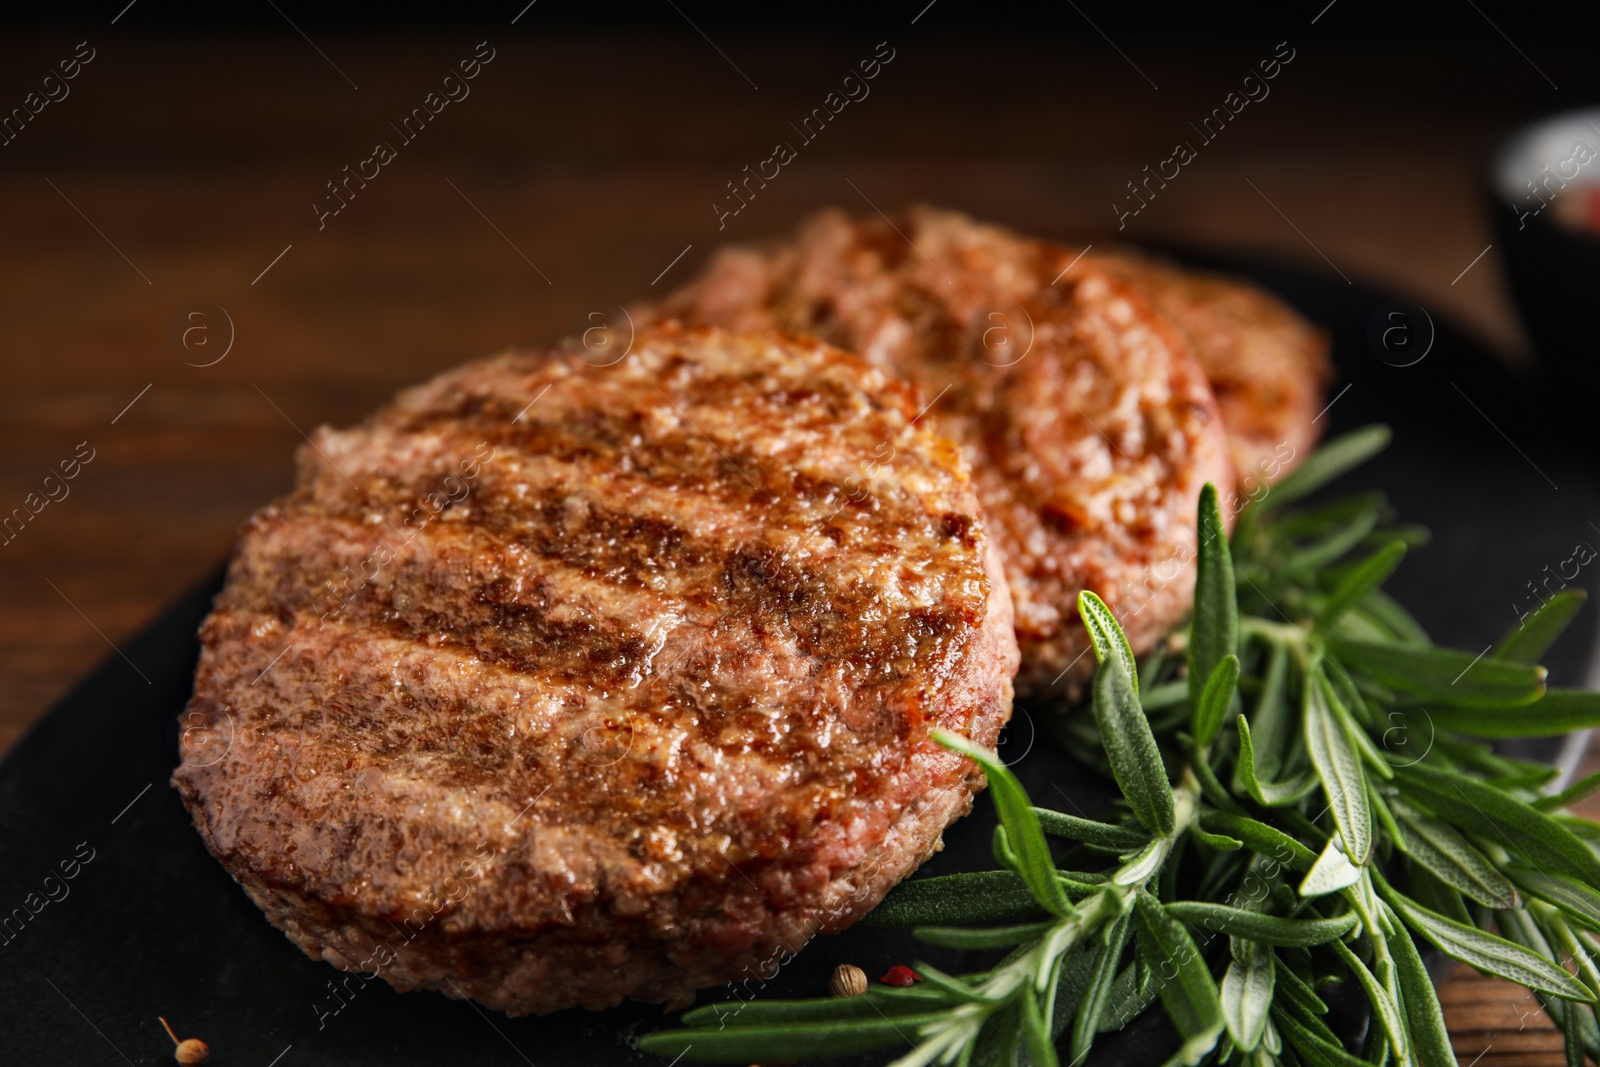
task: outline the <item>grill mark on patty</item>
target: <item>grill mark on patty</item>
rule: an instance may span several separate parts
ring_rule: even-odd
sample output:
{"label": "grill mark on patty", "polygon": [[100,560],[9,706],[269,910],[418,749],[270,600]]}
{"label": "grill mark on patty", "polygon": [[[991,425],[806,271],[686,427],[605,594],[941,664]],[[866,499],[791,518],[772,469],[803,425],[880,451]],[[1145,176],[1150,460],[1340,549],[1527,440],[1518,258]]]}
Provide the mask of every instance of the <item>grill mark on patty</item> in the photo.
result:
{"label": "grill mark on patty", "polygon": [[[262,773],[279,803],[299,813],[290,822],[319,818],[328,800],[317,789],[339,791],[345,779],[404,765],[412,776],[464,794],[520,774],[553,782],[531,815],[540,826],[580,827],[598,814],[603,798],[622,798],[643,816],[636,826],[668,828],[698,836],[730,833],[737,860],[784,854],[798,829],[825,815],[850,795],[857,777],[857,755],[915,733],[915,716],[900,717],[892,734],[844,732],[825,754],[798,737],[805,731],[767,732],[765,742],[749,743],[774,716],[804,723],[805,707],[751,708],[748,689],[741,692],[743,707],[722,710],[720,735],[740,738],[722,747],[729,758],[806,768],[794,785],[808,798],[798,810],[770,811],[757,801],[726,798],[687,807],[719,812],[711,822],[697,823],[672,796],[674,776],[647,762],[585,760],[576,728],[591,719],[584,716],[547,716],[539,729],[508,731],[503,709],[485,708],[471,698],[472,684],[442,694],[423,677],[412,677],[403,689],[384,687],[389,663],[421,659],[421,650],[380,648],[373,656],[360,629],[344,626],[284,661],[262,688],[245,687],[231,707],[245,733],[256,722],[269,723],[278,742]],[[657,682],[629,714],[629,733],[646,739],[681,728],[670,681]],[[208,618],[203,635],[208,644],[243,637],[256,622],[248,614],[224,613]],[[254,664],[229,664],[231,678],[220,664],[202,664],[201,687],[240,685]],[[326,765],[330,747],[345,753],[343,774],[318,781],[317,764]],[[284,699],[307,686],[330,694],[328,701],[308,706]],[[605,693],[584,695],[588,704],[605,703]],[[481,682],[492,682],[497,669],[485,666]],[[707,866],[718,875],[722,860],[710,856]]]}
{"label": "grill mark on patty", "polygon": [[[663,488],[695,490],[751,507],[768,508],[792,496],[807,501],[843,489],[838,483],[795,481],[787,476],[790,464],[748,452],[743,441],[746,433],[770,429],[823,436],[841,422],[869,417],[881,431],[899,431],[888,406],[864,403],[841,383],[824,376],[800,386],[769,375],[699,375],[677,383],[666,375],[676,394],[668,397],[656,383],[628,383],[622,396],[612,396],[604,409],[581,403],[582,395],[552,398],[528,410],[518,409],[519,395],[473,392],[445,396],[425,408],[408,410],[395,417],[395,432],[417,438],[441,433],[486,442],[499,451],[542,456],[582,467],[632,473]],[[736,410],[739,435],[716,434],[717,421]],[[679,424],[668,429],[657,425],[664,399]],[[551,384],[572,385],[577,375],[551,376]]]}
{"label": "grill mark on patty", "polygon": [[[884,492],[866,474],[864,461],[844,471],[810,459],[811,444],[823,449],[835,423],[814,419],[783,427],[797,455],[750,456],[730,444],[711,442],[695,426],[680,425],[668,431],[647,423],[647,411],[559,409],[560,396],[545,401],[543,418],[515,426],[495,417],[461,424],[455,416],[467,401],[445,398],[446,407],[408,412],[399,424],[380,427],[397,448],[426,448],[425,456],[402,467],[356,468],[309,454],[312,476],[293,501],[311,501],[331,513],[361,520],[381,511],[392,525],[457,517],[540,552],[611,574],[619,582],[650,559],[671,566],[693,565],[709,552],[664,519],[652,530],[649,516],[635,517],[641,503],[662,502],[682,514],[685,493],[703,500],[691,511],[790,528],[814,526],[816,534],[838,538],[829,528],[884,524],[918,536],[935,536],[938,530],[920,500],[893,481]],[[862,433],[877,439],[904,473],[925,478],[939,476],[921,456],[903,449],[908,428],[901,414],[878,406],[866,413]],[[466,500],[448,502],[432,520],[425,501],[440,498],[442,483],[458,476],[448,457],[479,453],[494,450]],[[576,527],[547,500],[530,509],[529,500],[556,493],[569,498],[594,518]],[[654,532],[667,552],[639,556],[631,546]],[[513,404],[477,398],[468,407],[480,413]],[[811,395],[815,390],[785,390],[780,396]],[[659,398],[639,398],[660,412]],[[703,428],[706,415],[686,419]],[[337,444],[327,441],[326,452],[340,453]],[[794,417],[774,411],[779,424]],[[594,440],[614,442],[596,450]]]}
{"label": "grill mark on patty", "polygon": [[[539,670],[585,679],[598,684],[618,684],[636,676],[645,666],[646,641],[640,631],[623,621],[567,604],[553,591],[556,575],[523,576],[526,587],[514,596],[504,565],[491,573],[475,575],[463,596],[461,575],[447,563],[432,566],[414,559],[394,562],[380,580],[369,581],[338,603],[334,615],[341,621],[428,646],[457,645],[469,649],[478,659],[523,671]],[[276,617],[327,618],[325,584],[340,573],[320,566],[318,556],[305,557],[290,544],[281,554],[272,552],[270,537],[262,544],[260,565],[234,571],[235,581],[259,580],[259,609]]]}
{"label": "grill mark on patty", "polygon": [[981,619],[982,603],[966,606],[942,601],[937,609],[916,608],[904,613],[885,610],[884,598],[877,591],[850,584],[836,585],[812,568],[800,568],[771,551],[745,550],[730,557],[722,572],[722,585],[728,596],[729,617],[740,620],[756,637],[791,634],[799,651],[818,660],[838,660],[855,670],[875,674],[878,684],[898,682],[918,670],[945,663],[960,650],[971,630]]}
{"label": "grill mark on patty", "polygon": [[[427,497],[438,490],[442,476],[390,470],[362,472],[359,496],[337,475],[315,494],[302,493],[290,504],[359,525],[378,514],[402,534],[439,522],[465,525],[491,532],[495,537],[613,584],[655,587],[649,579],[665,571],[690,571],[703,567],[727,549],[722,543],[657,514],[638,513],[657,500],[683,510],[684,491],[669,491],[635,471],[623,477],[597,463],[532,472],[530,461],[547,461],[548,455],[497,451],[497,460],[516,469],[514,475],[487,468],[461,501],[448,502],[428,520]],[[883,523],[908,533],[935,538],[946,534],[949,523],[930,515],[917,500],[899,492],[875,492],[864,479],[842,480],[800,471],[784,471],[766,479],[771,484],[783,476],[790,489],[765,507],[751,494],[734,501],[702,498],[691,511],[696,515],[770,516],[774,523],[814,536],[828,536],[834,527],[847,533]],[[419,511],[428,522],[408,526]],[[903,468],[920,471],[921,465],[902,461]]]}
{"label": "grill mark on patty", "polygon": [[[249,602],[226,596],[229,606],[252,605],[277,619],[326,617],[332,599],[338,620],[428,645],[459,644],[484,661],[523,671],[555,672],[604,684],[635,683],[647,666],[648,638],[627,618],[606,613],[595,598],[572,595],[569,578],[596,579],[557,555],[538,557],[550,570],[533,571],[493,534],[452,524],[438,534],[420,533],[423,545],[397,546],[369,527],[290,509],[235,562],[229,586],[257,591]],[[937,610],[896,611],[883,590],[863,579],[846,579],[814,561],[802,568],[769,546],[706,547],[695,574],[681,574],[678,594],[656,589],[652,600],[663,599],[696,618],[694,625],[736,628],[762,641],[792,643],[797,652],[820,661],[837,660],[890,684],[919,669],[919,657],[939,665],[961,650],[946,643],[981,620],[986,590],[941,599]],[[348,577],[336,549],[370,560],[388,551],[393,561],[343,599],[332,597],[328,584]],[[461,597],[461,561],[471,561],[473,576],[467,597]],[[303,538],[306,521],[322,528],[323,536]],[[637,576],[628,585],[646,587]],[[947,537],[963,544],[959,532]]]}

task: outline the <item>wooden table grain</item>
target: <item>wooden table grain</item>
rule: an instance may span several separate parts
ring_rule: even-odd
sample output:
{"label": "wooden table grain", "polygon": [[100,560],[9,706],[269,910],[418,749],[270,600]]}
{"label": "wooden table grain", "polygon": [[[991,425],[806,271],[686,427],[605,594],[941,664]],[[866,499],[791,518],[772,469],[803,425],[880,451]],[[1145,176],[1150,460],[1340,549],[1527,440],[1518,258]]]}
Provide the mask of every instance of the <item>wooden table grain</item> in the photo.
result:
{"label": "wooden table grain", "polygon": [[[1273,45],[1268,36],[1195,50],[1168,43],[1137,46],[1138,69],[1096,38],[985,44],[900,25],[869,97],[850,105],[735,217],[718,220],[730,183],[769,154],[879,42],[865,35],[798,41],[602,36],[520,27],[385,40],[293,37],[142,37],[127,26],[100,26],[70,96],[46,108],[0,151],[0,516],[26,506],[31,518],[0,545],[0,746],[3,750],[74,682],[223,559],[243,518],[290,483],[292,451],[314,425],[353,421],[396,389],[467,358],[580,330],[628,302],[686,279],[718,242],[784,231],[806,210],[829,203],[864,212],[921,199],[1043,232],[1100,241],[1174,239],[1259,248],[1343,277],[1380,281],[1476,331],[1514,360],[1525,354],[1493,249],[1479,183],[1484,150],[1517,117],[1558,103],[1512,50],[1488,38],[1420,66],[1414,48],[1330,42],[1304,29],[1271,97],[1253,105],[1118,235],[1113,204]],[[1460,1061],[1487,1067],[1550,1067],[1563,1062],[1559,1037],[1523,990],[1464,971],[1442,993]],[[486,36],[494,54],[470,87],[408,142],[393,129]],[[0,41],[0,70],[42,70],[71,53],[80,36],[41,32]],[[381,141],[397,150],[374,178],[346,189],[336,216],[329,191]],[[86,448],[94,454],[61,498],[38,508],[47,473]]]}

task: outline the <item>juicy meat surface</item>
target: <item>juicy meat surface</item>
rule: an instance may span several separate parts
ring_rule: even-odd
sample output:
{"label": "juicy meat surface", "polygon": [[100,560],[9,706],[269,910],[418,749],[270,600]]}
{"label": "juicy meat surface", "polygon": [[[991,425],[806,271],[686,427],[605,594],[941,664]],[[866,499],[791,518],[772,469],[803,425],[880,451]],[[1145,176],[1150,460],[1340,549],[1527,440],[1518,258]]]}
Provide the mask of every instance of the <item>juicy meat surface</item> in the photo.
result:
{"label": "juicy meat surface", "polygon": [[1325,391],[1332,379],[1328,336],[1268,293],[1248,283],[1213,274],[1180,269],[1130,251],[1094,256],[1095,261],[1133,285],[1183,333],[1206,375],[1219,404],[1242,494],[1258,496],[1259,489],[1288,473],[1309,455],[1319,436],[1314,422],[1323,406]]}
{"label": "juicy meat surface", "polygon": [[1085,679],[1095,666],[1075,604],[1080,590],[1094,590],[1118,616],[1136,653],[1148,650],[1187,614],[1193,588],[1196,499],[1206,480],[1226,494],[1234,483],[1221,419],[1204,375],[1181,335],[1131,285],[1070,250],[951,213],[919,206],[892,220],[877,216],[854,219],[834,210],[815,214],[789,239],[720,251],[697,279],[653,307],[637,309],[643,317],[744,328],[777,327],[821,337],[913,382],[929,407],[924,419],[961,444],[968,457],[989,526],[1005,560],[1022,656],[1017,692],[1032,695]]}
{"label": "juicy meat surface", "polygon": [[683,1005],[697,988],[765,973],[814,934],[846,928],[938,847],[945,826],[968,811],[982,774],[927,736],[938,725],[990,746],[1009,715],[1017,656],[1007,589],[959,449],[920,424],[912,391],[850,355],[810,339],[670,327],[641,331],[622,361],[603,367],[579,346],[472,362],[412,389],[353,429],[320,428],[299,452],[295,489],[248,521],[209,619],[174,782],[209,847],[267,914],[309,955],[406,989],[428,987],[515,1014],[612,1005],[626,996]]}

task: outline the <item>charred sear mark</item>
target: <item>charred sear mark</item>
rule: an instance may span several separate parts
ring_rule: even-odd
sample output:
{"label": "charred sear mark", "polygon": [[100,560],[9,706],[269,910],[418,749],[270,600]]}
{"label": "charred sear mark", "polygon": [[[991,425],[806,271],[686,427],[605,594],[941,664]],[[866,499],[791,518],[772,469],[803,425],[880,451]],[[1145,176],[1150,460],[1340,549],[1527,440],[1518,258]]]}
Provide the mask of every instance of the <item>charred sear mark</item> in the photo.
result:
{"label": "charred sear mark", "polygon": [[941,528],[945,538],[959,540],[964,547],[971,549],[977,545],[977,539],[974,517],[971,515],[948,512],[941,516]]}
{"label": "charred sear mark", "polygon": [[[637,409],[565,408],[558,417],[536,417],[539,408],[531,409],[522,421],[512,422],[516,412],[497,411],[492,401],[483,403],[483,414],[456,419],[451,411],[432,411],[413,417],[403,429],[422,438],[440,433],[490,444],[502,458],[539,457],[609,478],[628,478],[651,482],[663,488],[701,493],[732,502],[746,502],[764,506],[771,503],[774,495],[764,487],[769,465],[763,458],[744,453],[738,440],[716,440],[686,420],[664,431]],[[660,408],[660,399],[641,394],[640,403]]]}
{"label": "charred sear mark", "polygon": [[748,546],[731,555],[721,575],[729,614],[740,620],[757,638],[792,641],[798,651],[823,663],[847,665],[855,675],[874,684],[893,684],[929,667],[936,669],[963,645],[981,620],[980,611],[944,600],[932,609],[894,610],[883,592],[860,580],[837,586],[813,569],[797,567],[769,546]]}
{"label": "charred sear mark", "polygon": [[652,586],[651,578],[664,572],[691,572],[703,567],[717,553],[716,545],[694,538],[689,532],[668,521],[654,517],[630,514],[600,507],[577,496],[561,500],[543,499],[519,512],[507,507],[491,507],[481,526],[505,542],[517,546],[583,574],[587,579],[632,587]]}

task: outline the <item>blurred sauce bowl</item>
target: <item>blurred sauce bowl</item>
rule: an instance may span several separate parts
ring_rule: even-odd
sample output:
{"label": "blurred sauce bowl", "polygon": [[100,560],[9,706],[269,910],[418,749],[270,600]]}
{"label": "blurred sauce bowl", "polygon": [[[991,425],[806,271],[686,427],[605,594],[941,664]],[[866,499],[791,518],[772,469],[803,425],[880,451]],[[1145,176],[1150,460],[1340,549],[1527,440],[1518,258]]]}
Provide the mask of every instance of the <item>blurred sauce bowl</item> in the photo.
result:
{"label": "blurred sauce bowl", "polygon": [[1490,188],[1495,205],[1495,227],[1512,292],[1527,330],[1551,378],[1584,394],[1566,398],[1582,405],[1600,390],[1600,231],[1600,111],[1600,107],[1554,115],[1517,131],[1498,148],[1491,161]]}

